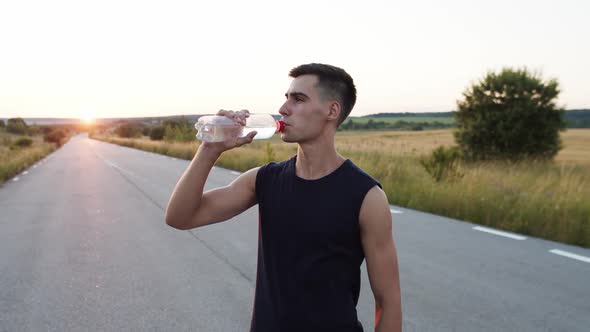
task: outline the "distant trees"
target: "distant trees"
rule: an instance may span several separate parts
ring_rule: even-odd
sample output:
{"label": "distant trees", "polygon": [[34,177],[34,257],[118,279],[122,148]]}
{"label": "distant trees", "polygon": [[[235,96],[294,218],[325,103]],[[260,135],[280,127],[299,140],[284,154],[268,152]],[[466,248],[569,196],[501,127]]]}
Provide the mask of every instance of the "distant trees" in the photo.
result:
{"label": "distant trees", "polygon": [[137,125],[127,122],[123,122],[115,128],[115,135],[116,133],[119,137],[126,138],[132,138],[141,136],[142,131],[140,127]]}
{"label": "distant trees", "polygon": [[465,158],[478,160],[493,159],[507,159],[516,160],[526,158],[552,159],[561,148],[559,132],[565,128],[565,122],[563,118],[563,109],[557,107],[555,103],[560,91],[556,80],[543,81],[540,75],[531,73],[526,69],[513,69],[507,68],[497,73],[490,72],[482,79],[468,88],[464,93],[464,99],[457,102],[458,110],[455,114],[458,129],[454,134]]}
{"label": "distant trees", "polygon": [[565,112],[565,118],[568,128],[590,128],[590,109],[577,109],[575,110],[569,110]]}
{"label": "distant trees", "polygon": [[163,122],[164,130],[164,141],[170,141],[189,142],[194,140],[197,133],[196,129],[190,124],[188,120],[184,119],[178,120],[168,120]]}
{"label": "distant trees", "polygon": [[46,131],[44,135],[44,141],[47,142],[51,143],[55,143],[58,147],[62,145],[67,136],[66,132],[62,129],[50,129],[50,131]]}
{"label": "distant trees", "polygon": [[60,124],[40,125],[36,124],[28,125],[21,117],[13,118],[7,119],[6,123],[0,119],[0,128],[4,127],[6,132],[19,136],[15,137],[4,137],[2,145],[6,145],[16,148],[23,148],[36,145],[38,141],[35,137],[42,136],[43,142],[54,143],[59,147],[64,144],[72,134],[76,132],[76,125],[66,124]]}
{"label": "distant trees", "polygon": [[143,136],[149,136],[151,140],[164,140],[170,142],[189,142],[195,140],[196,130],[192,124],[187,119],[181,118],[183,119],[165,120],[161,125],[147,126],[144,124],[132,122],[122,122],[114,129],[114,133],[120,137],[127,138],[131,138]]}
{"label": "distant trees", "polygon": [[[372,119],[365,121],[353,119],[351,118],[342,123],[338,130],[412,130],[437,129],[451,128],[455,125],[451,123],[445,123],[437,121],[407,121],[403,120],[391,121],[387,121]],[[384,115],[379,118],[386,118]]]}
{"label": "distant trees", "polygon": [[6,129],[7,132],[20,135],[27,135],[28,133],[28,127],[24,120],[21,118],[11,118],[7,120]]}

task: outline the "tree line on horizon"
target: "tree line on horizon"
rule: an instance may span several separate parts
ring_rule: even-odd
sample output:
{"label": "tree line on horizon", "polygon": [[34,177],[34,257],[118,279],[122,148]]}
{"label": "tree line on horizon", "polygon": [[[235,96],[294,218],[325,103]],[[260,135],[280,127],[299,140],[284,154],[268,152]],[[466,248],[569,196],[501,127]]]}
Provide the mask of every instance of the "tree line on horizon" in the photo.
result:
{"label": "tree line on horizon", "polygon": [[[412,121],[412,122],[401,120],[397,122],[389,121],[381,121],[378,119],[407,118],[428,118],[455,119],[456,111],[450,111],[448,112],[429,112],[421,113],[401,112],[379,113],[350,118],[345,121],[342,125],[342,130],[383,130],[387,129],[396,130],[424,130],[433,129],[456,128],[456,123],[451,124],[434,120],[426,121]],[[590,128],[590,109],[573,109],[564,111],[564,119],[566,122],[566,128]],[[358,122],[354,122],[355,118],[368,119],[368,121]],[[353,123],[347,124],[349,122]]]}

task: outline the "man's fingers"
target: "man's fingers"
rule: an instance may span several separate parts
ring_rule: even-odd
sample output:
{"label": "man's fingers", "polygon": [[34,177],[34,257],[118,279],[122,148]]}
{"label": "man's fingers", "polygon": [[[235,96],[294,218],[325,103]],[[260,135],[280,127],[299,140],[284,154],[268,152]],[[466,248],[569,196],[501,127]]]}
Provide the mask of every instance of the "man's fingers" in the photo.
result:
{"label": "man's fingers", "polygon": [[241,125],[246,125],[246,120],[249,116],[249,111],[244,109],[240,111],[235,113],[236,118],[234,119]]}
{"label": "man's fingers", "polygon": [[231,110],[227,110],[221,109],[217,112],[217,115],[224,116],[225,116],[232,119],[237,123],[243,126],[246,125],[246,120],[249,116],[250,114],[248,110],[244,109],[241,110],[237,112]]}
{"label": "man's fingers", "polygon": [[224,110],[222,109],[218,111],[217,115],[224,116],[235,120],[235,112],[230,110]]}
{"label": "man's fingers", "polygon": [[251,140],[253,140],[257,133],[258,132],[254,131],[245,136],[248,137],[249,137],[251,142]]}
{"label": "man's fingers", "polygon": [[257,133],[258,132],[252,132],[247,135],[243,137],[237,139],[236,146],[238,147],[247,144],[251,143],[254,137]]}

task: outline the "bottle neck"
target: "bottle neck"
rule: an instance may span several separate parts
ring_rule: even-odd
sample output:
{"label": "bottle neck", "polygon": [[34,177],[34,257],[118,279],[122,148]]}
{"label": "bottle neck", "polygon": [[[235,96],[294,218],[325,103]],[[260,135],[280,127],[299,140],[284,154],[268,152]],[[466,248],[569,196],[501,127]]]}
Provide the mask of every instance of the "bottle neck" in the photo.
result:
{"label": "bottle neck", "polygon": [[275,121],[276,132],[280,132],[279,133],[283,131],[285,126],[284,122],[280,120],[276,120],[278,121]]}

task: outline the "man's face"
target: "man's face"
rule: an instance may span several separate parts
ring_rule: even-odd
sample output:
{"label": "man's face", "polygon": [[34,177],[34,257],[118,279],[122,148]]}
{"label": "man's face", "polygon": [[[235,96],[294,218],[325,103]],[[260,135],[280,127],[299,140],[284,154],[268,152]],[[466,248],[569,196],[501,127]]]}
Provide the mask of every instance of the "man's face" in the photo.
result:
{"label": "man's face", "polygon": [[281,135],[283,141],[302,143],[314,139],[321,134],[326,124],[326,120],[329,113],[329,109],[331,102],[328,98],[324,98],[321,94],[321,90],[317,87],[318,79],[315,75],[303,75],[294,79],[285,95],[287,99],[279,111],[286,125],[284,130]]}

